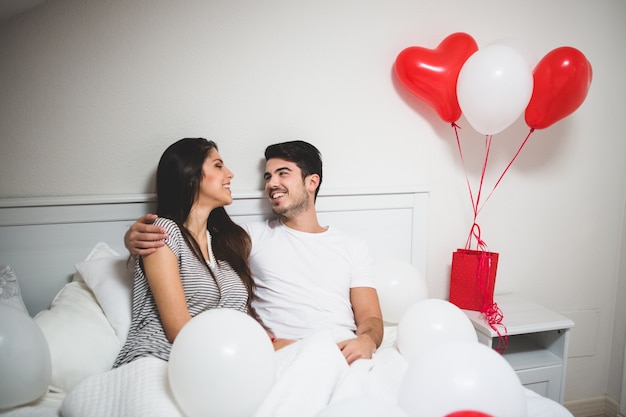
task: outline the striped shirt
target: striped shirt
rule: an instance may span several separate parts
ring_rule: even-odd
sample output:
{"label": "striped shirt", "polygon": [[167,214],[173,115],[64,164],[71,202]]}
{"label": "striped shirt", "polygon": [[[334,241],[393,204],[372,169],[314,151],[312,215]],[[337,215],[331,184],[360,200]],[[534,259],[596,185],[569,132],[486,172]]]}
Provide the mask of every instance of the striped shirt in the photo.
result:
{"label": "striped shirt", "polygon": [[[159,217],[154,224],[165,228],[169,237],[164,242],[172,251],[178,260],[179,271],[190,315],[193,317],[207,310],[215,308],[231,308],[247,313],[247,289],[237,274],[226,261],[215,261],[211,247],[210,236],[207,231],[210,260],[209,266],[215,276],[215,280],[194,254],[185,241],[179,228],[173,221]],[[132,319],[127,339],[116,359],[113,368],[132,361],[142,356],[153,356],[167,361],[172,347],[166,336],[154,299],[147,280],[137,260],[135,268],[132,307]]]}

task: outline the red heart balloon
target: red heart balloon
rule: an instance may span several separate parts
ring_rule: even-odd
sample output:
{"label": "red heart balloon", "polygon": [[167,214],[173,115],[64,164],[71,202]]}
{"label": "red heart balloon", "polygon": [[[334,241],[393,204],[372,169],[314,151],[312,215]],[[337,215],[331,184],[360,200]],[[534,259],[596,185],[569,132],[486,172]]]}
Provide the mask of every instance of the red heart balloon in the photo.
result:
{"label": "red heart balloon", "polygon": [[478,49],[477,42],[468,34],[459,32],[447,36],[434,50],[415,46],[409,47],[400,52],[395,61],[395,72],[398,78],[407,89],[433,107],[444,121],[452,123],[458,120],[462,114],[458,102],[456,92],[457,78],[464,63]]}
{"label": "red heart balloon", "polygon": [[543,129],[566,117],[575,111],[583,102],[588,92],[592,78],[592,69],[590,64],[583,54],[575,48],[569,47],[561,47],[553,50],[540,60],[533,72],[534,83],[532,96],[525,111],[525,120],[527,125],[534,129]]}
{"label": "red heart balloon", "polygon": [[479,411],[467,410],[463,410],[461,411],[457,411],[446,415],[445,417],[491,417],[491,415]]}

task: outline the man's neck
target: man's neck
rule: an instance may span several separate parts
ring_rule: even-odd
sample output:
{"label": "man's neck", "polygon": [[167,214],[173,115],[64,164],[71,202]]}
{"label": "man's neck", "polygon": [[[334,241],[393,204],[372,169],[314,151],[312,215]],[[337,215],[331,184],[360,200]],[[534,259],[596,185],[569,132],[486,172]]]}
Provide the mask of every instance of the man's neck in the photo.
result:
{"label": "man's neck", "polygon": [[292,229],[303,232],[310,233],[321,233],[327,230],[327,228],[321,226],[318,221],[317,214],[314,208],[313,208],[292,217],[281,216],[281,220],[284,225]]}

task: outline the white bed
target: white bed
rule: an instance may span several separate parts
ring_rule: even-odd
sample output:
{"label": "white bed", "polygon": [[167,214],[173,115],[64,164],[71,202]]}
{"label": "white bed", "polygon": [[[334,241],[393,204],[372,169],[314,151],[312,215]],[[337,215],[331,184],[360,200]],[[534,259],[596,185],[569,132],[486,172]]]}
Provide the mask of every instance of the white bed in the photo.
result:
{"label": "white bed", "polygon": [[[144,361],[133,367],[119,369],[112,377],[110,367],[122,343],[130,317],[129,273],[125,268],[126,251],[123,246],[123,234],[136,218],[153,210],[153,195],[132,196],[80,197],[0,200],[0,265],[9,265],[17,278],[25,307],[43,331],[50,349],[52,362],[52,380],[48,392],[36,402],[0,412],[0,416],[60,416],[62,401],[66,417],[94,415],[179,416],[166,382],[167,367],[155,361]],[[428,193],[422,190],[406,189],[389,191],[327,192],[319,195],[317,205],[321,222],[353,233],[367,240],[376,262],[391,259],[412,264],[421,274],[425,274],[428,215]],[[329,395],[336,400],[364,394],[367,386],[368,394],[393,403],[400,381],[399,375],[409,364],[404,363],[395,346],[396,327],[387,322],[386,335],[377,366],[369,365],[347,370],[332,366],[328,357],[323,358],[329,373],[336,372],[337,379],[327,379],[326,401]],[[312,391],[295,393],[297,383],[283,379],[283,387],[277,386],[259,411],[258,416],[306,415],[316,408],[310,402]],[[243,222],[271,215],[261,193],[239,194],[228,210],[235,221]],[[572,417],[565,407],[524,389],[528,407],[528,417]],[[300,356],[309,363],[326,348],[319,338],[276,354],[284,369]],[[321,374],[318,386],[322,389],[327,374]],[[351,379],[359,383],[339,384],[339,376],[343,382]],[[101,398],[104,391],[111,392],[108,398]]]}

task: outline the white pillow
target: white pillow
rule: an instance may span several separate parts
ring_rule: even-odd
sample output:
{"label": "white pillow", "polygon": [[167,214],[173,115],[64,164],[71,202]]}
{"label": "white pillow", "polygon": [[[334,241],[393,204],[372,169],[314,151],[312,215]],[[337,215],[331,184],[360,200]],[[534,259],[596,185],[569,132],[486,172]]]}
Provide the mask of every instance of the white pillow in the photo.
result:
{"label": "white pillow", "polygon": [[109,256],[85,261],[76,265],[77,270],[93,293],[122,344],[125,342],[131,322],[132,308],[132,294],[134,262],[128,262],[128,256]]}
{"label": "white pillow", "polygon": [[[67,284],[57,293],[49,308],[38,313],[34,319],[40,327],[47,340],[51,355],[52,375],[50,391],[67,392],[85,377],[110,370],[122,344],[93,293],[78,272],[74,275],[74,281]],[[84,261],[94,260],[120,256],[104,242],[95,245]]]}
{"label": "white pillow", "polygon": [[[85,261],[98,259],[115,256],[119,256],[119,253],[112,249],[107,243],[103,242],[98,242],[92,249],[89,253],[84,260]],[[80,273],[75,273],[73,279],[74,281],[78,281],[85,282],[80,274]]]}
{"label": "white pillow", "polygon": [[18,281],[16,275],[11,266],[5,265],[0,267],[0,304],[8,305],[28,314],[27,309],[23,301]]}
{"label": "white pillow", "polygon": [[67,284],[61,289],[52,302],[50,308],[37,314],[34,319],[40,327],[46,338],[50,350],[51,358],[52,376],[50,390],[55,391],[69,391],[81,380],[85,377],[110,370],[121,347],[121,343],[92,293],[85,283],[73,281]]}

